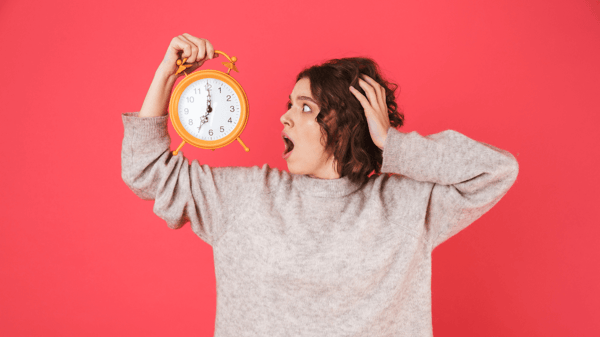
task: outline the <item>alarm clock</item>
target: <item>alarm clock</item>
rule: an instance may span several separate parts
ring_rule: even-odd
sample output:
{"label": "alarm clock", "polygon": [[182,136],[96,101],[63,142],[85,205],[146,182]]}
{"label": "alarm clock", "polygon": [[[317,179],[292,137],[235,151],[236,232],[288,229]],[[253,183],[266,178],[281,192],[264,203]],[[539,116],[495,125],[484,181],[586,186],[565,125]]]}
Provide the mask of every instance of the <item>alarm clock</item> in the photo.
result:
{"label": "alarm clock", "polygon": [[243,88],[229,73],[232,69],[239,72],[235,64],[237,57],[230,57],[223,52],[215,50],[215,53],[225,56],[230,62],[222,62],[228,69],[227,73],[216,70],[206,69],[187,74],[184,70],[192,65],[186,63],[187,57],[177,61],[178,69],[176,75],[183,71],[186,76],[177,85],[171,95],[169,106],[170,119],[175,130],[183,141],[172,155],[177,155],[180,149],[187,143],[200,148],[214,150],[225,146],[237,139],[246,152],[250,151],[242,141],[240,136],[244,129],[248,120],[248,113],[249,109],[247,96]]}

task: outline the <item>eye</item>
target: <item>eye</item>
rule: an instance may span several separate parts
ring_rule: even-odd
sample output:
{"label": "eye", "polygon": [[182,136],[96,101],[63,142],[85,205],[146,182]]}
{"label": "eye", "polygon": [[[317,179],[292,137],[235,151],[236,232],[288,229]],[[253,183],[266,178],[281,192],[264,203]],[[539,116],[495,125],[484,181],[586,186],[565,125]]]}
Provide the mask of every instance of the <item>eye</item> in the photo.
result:
{"label": "eye", "polygon": [[[312,109],[307,104],[303,104],[303,111],[306,112],[312,112]],[[289,102],[288,100],[287,107],[288,110],[292,108],[293,105],[292,104],[290,100]]]}

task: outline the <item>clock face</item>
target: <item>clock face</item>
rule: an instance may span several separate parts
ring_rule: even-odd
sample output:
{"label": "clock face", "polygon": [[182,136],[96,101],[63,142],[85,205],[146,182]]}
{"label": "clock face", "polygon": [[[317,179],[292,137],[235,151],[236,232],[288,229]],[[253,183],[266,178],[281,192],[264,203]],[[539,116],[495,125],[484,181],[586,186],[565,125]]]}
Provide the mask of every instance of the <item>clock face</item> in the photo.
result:
{"label": "clock face", "polygon": [[199,139],[207,141],[214,141],[225,137],[233,131],[238,123],[240,118],[240,101],[238,96],[232,88],[227,84],[217,79],[211,78],[205,78],[196,81],[188,86],[183,92],[180,97],[178,105],[178,114],[181,124],[189,134]]}

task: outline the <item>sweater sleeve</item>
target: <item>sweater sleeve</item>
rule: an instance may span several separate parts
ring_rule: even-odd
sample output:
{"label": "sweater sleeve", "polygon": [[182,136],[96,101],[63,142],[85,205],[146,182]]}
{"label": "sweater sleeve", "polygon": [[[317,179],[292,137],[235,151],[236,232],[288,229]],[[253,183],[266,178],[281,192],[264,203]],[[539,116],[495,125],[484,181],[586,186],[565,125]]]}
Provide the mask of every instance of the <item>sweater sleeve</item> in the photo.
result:
{"label": "sweater sleeve", "polygon": [[178,229],[190,221],[192,229],[202,240],[211,245],[226,232],[227,226],[244,202],[243,185],[248,184],[257,173],[257,167],[211,167],[207,165],[200,165],[197,160],[193,160],[191,166],[181,151],[174,157],[170,148],[171,141],[167,127],[168,115],[157,117],[138,117],[139,112],[122,113],[124,132],[121,156],[122,178],[126,185],[139,197],[144,200],[154,200],[153,212],[164,220],[171,229]]}
{"label": "sweater sleeve", "polygon": [[507,192],[517,178],[519,168],[516,158],[509,152],[484,143],[475,141],[454,130],[448,130],[422,137],[418,132],[403,133],[393,128],[389,128],[383,152],[382,172],[399,174],[421,182],[430,182],[432,186],[425,220],[432,249],[457,233],[479,218],[496,204]]}

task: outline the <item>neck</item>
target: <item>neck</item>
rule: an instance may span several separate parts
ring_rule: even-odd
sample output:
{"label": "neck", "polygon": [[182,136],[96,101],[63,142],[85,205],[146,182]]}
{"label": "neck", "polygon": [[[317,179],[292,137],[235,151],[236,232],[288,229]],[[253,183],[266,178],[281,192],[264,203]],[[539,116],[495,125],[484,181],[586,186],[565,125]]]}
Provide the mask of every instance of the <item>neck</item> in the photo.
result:
{"label": "neck", "polygon": [[314,173],[308,174],[308,176],[312,178],[323,179],[339,179],[340,175],[335,169],[333,157],[333,155],[331,155],[327,161],[318,171]]}

